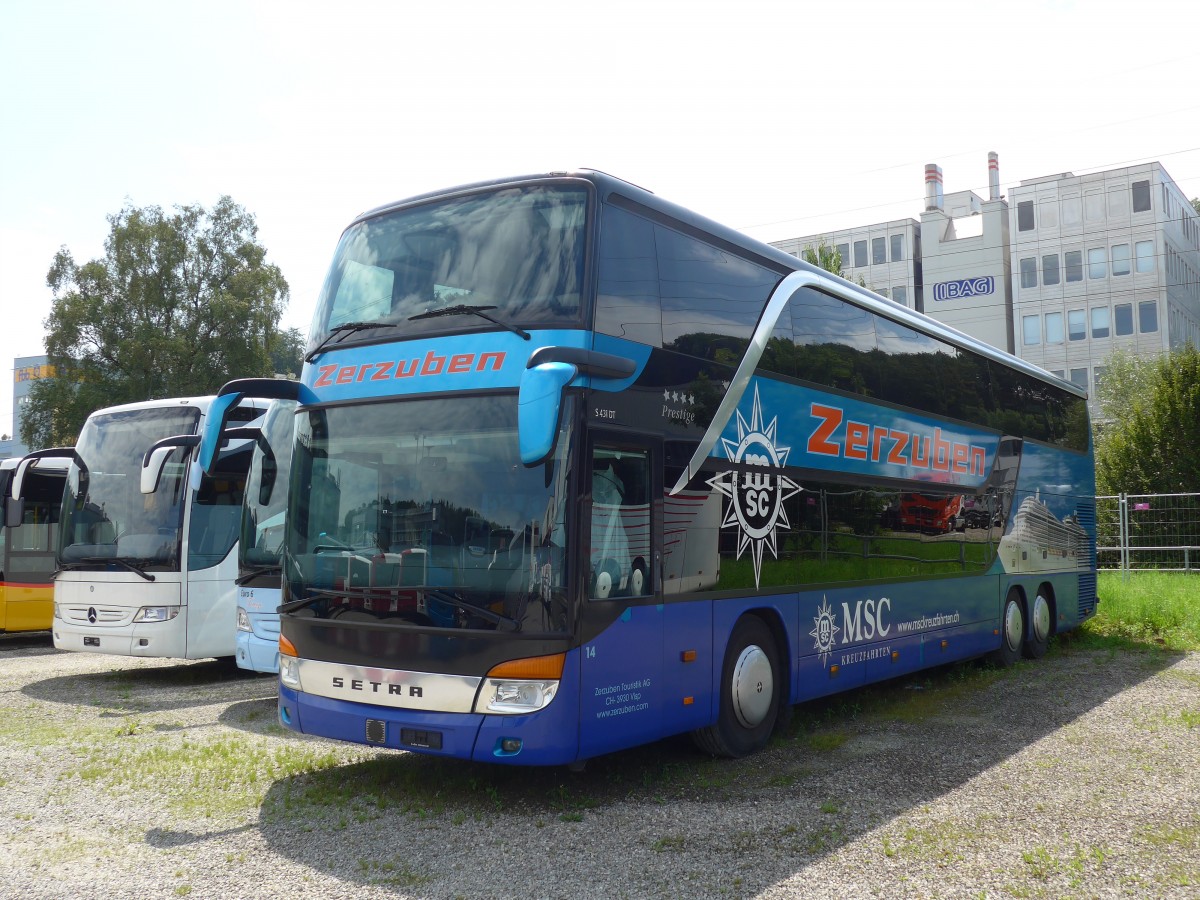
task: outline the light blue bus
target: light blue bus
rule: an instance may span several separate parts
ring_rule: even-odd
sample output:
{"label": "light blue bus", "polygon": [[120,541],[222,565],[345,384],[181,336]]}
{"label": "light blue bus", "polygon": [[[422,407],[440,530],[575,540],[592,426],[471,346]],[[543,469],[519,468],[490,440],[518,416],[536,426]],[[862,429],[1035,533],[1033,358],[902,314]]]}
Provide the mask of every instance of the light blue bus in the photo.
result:
{"label": "light blue bus", "polygon": [[[426,195],[364,213],[342,235],[316,311],[297,407],[283,558],[279,716],[286,727],[309,734],[430,754],[510,764],[566,764],[689,731],[705,752],[736,757],[758,751],[798,703],[951,661],[989,655],[1001,664],[1043,654],[1052,635],[1078,626],[1096,610],[1094,473],[1085,395],[1066,381],[614,177],[586,170],[489,182]],[[927,508],[956,510],[951,527],[901,527],[899,513],[917,494]]]}
{"label": "light blue bus", "polygon": [[296,402],[288,400],[274,400],[256,437],[256,446],[250,466],[243,506],[241,538],[239,544],[239,567],[236,621],[236,662],[240,668],[260,672],[278,673],[279,619],[277,611],[280,601],[284,529]]}

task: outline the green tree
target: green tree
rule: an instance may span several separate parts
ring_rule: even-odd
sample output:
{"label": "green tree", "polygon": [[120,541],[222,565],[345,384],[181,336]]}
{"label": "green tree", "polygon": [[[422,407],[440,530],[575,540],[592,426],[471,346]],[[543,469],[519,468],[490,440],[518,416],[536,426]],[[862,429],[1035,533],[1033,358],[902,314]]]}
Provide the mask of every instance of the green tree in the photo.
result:
{"label": "green tree", "polygon": [[1194,198],[1190,201],[1193,207],[1197,213],[1200,213],[1200,198]]}
{"label": "green tree", "polygon": [[[823,237],[814,248],[811,244],[803,249],[801,257],[805,262],[823,269],[843,278],[848,278],[844,271],[845,262],[837,248],[828,244]],[[857,280],[859,286],[866,287],[865,281],[860,275]]]}
{"label": "green tree", "polygon": [[53,293],[52,311],[45,321],[47,354],[58,375],[34,384],[22,422],[22,439],[31,447],[73,443],[87,415],[96,408],[153,398],[211,393],[230,377],[273,375],[273,352],[293,339],[276,329],[288,297],[288,286],[278,267],[266,262],[266,250],[258,241],[254,216],[224,195],[210,211],[198,206],[181,206],[168,213],[156,206],[136,208],[129,204],[108,219],[111,226],[103,257],[78,265],[66,247],[60,248],[48,272],[47,283]]}
{"label": "green tree", "polygon": [[1200,485],[1200,351],[1189,344],[1153,361],[1148,390],[1132,399],[1129,406],[1099,431],[1096,448],[1098,492],[1103,494],[1128,493],[1167,493],[1196,491]]}
{"label": "green tree", "polygon": [[293,327],[279,333],[278,338],[274,343],[270,352],[272,370],[273,374],[280,374],[296,377],[300,374],[303,362],[303,354],[305,343],[305,337],[299,328]]}
{"label": "green tree", "polygon": [[1096,398],[1100,413],[1098,423],[1102,429],[1109,423],[1120,421],[1133,408],[1148,402],[1154,390],[1158,374],[1158,360],[1137,356],[1127,351],[1115,351],[1104,361],[1104,378],[1096,385]]}

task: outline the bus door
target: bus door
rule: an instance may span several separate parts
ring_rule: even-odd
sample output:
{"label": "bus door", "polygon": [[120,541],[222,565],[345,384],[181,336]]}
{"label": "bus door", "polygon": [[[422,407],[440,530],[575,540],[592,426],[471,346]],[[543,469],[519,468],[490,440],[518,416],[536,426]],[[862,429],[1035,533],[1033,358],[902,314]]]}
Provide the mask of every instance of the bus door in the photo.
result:
{"label": "bus door", "polygon": [[588,757],[651,740],[662,733],[662,685],[664,625],[660,575],[662,518],[661,443],[593,433],[582,487],[585,498],[582,527],[582,563],[586,576],[586,595],[582,601],[580,732],[581,756]]}

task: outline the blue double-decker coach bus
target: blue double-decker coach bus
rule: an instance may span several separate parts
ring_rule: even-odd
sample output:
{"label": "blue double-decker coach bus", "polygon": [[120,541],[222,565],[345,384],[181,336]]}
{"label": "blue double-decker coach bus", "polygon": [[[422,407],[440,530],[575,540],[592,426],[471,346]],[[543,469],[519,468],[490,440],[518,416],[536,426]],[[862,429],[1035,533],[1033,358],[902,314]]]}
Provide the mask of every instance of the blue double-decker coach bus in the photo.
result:
{"label": "blue double-decker coach bus", "polygon": [[1068,382],[616,178],[583,170],[495,181],[418,197],[360,215],[340,240],[316,313],[299,393],[284,545],[279,712],[283,725],[309,734],[446,756],[514,764],[565,764],[687,731],[706,752],[737,757],[760,749],[796,703],[950,661],[990,654],[1001,664],[1042,655],[1052,634],[1074,628],[1096,610],[1094,476],[1085,396]]}

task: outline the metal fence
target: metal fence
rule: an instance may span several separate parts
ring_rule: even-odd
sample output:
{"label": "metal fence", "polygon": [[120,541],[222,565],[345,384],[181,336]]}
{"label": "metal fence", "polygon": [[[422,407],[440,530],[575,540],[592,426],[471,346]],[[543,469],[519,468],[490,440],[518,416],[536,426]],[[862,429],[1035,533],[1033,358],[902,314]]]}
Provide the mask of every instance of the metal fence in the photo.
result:
{"label": "metal fence", "polygon": [[1145,570],[1178,571],[1200,571],[1200,493],[1098,496],[1096,500],[1097,518],[1097,566],[1101,569],[1128,571]]}

